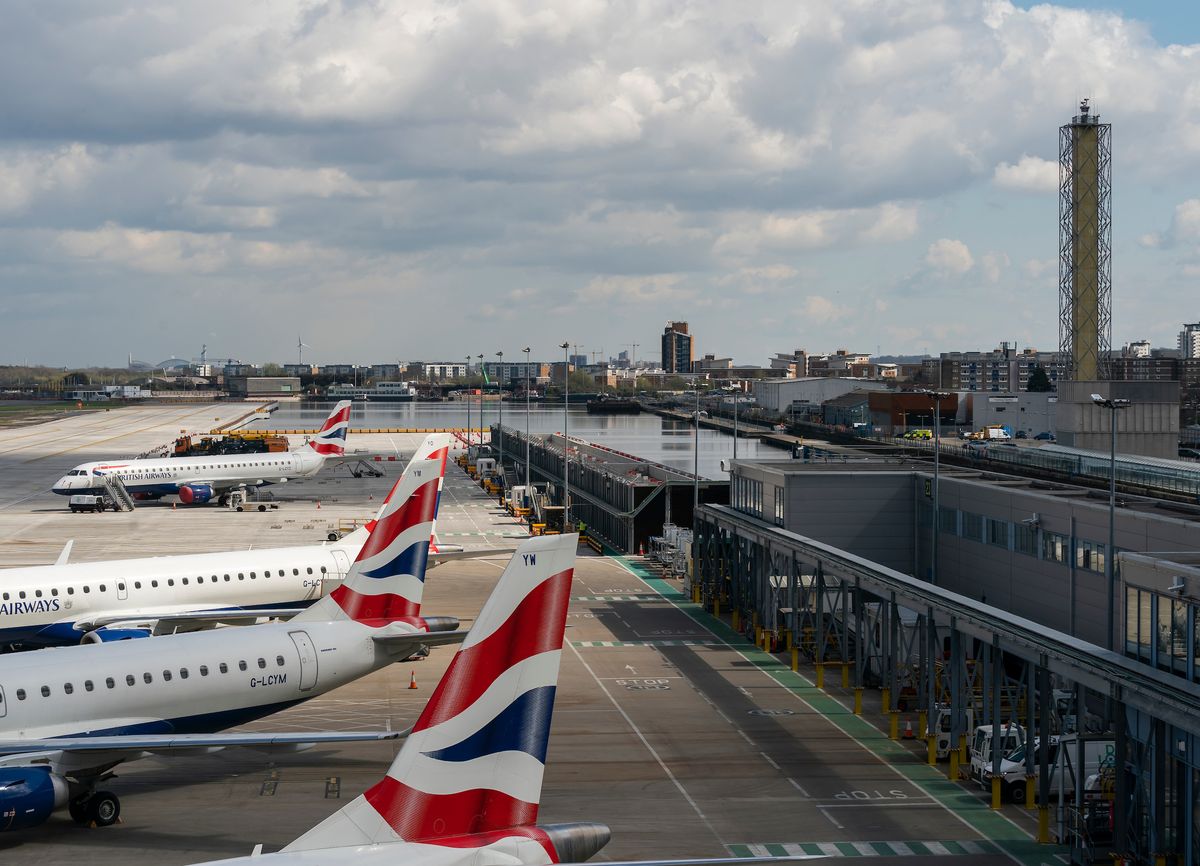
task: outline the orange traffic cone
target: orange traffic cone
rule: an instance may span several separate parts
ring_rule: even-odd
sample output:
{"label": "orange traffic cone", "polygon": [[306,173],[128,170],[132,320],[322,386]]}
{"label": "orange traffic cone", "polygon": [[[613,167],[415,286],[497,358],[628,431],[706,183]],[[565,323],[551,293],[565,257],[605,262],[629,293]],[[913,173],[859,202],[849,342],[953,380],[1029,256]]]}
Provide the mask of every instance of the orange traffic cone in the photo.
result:
{"label": "orange traffic cone", "polygon": [[410,674],[410,682],[407,689],[416,689],[418,688],[415,675],[415,670],[412,670]]}
{"label": "orange traffic cone", "polygon": [[913,739],[914,735],[913,726],[911,720],[905,722],[905,727],[903,735],[904,739]]}
{"label": "orange traffic cone", "polygon": [[173,501],[172,504],[172,509],[173,511],[177,510],[177,503]]}
{"label": "orange traffic cone", "polygon": [[640,544],[639,545],[639,556],[643,556],[645,555],[644,548],[644,543]]}
{"label": "orange traffic cone", "polygon": [[321,504],[320,500],[317,500],[316,505],[316,509],[319,510],[321,509]]}

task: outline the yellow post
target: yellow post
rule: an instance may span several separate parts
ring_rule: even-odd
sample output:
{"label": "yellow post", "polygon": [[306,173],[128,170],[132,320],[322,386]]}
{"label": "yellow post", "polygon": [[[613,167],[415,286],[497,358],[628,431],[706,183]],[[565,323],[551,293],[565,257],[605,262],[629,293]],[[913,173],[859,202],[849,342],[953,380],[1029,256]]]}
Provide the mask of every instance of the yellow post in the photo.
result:
{"label": "yellow post", "polygon": [[791,649],[791,670],[798,673],[799,667],[799,649],[793,646]]}
{"label": "yellow post", "polygon": [[937,739],[936,735],[927,736],[927,761],[930,766],[936,766],[937,760]]}
{"label": "yellow post", "polygon": [[816,674],[816,688],[824,690],[824,664],[820,662],[815,664]]}
{"label": "yellow post", "polygon": [[899,740],[899,714],[896,710],[889,713],[890,718],[889,725],[889,738],[892,740]]}
{"label": "yellow post", "polygon": [[926,736],[927,732],[927,716],[925,710],[918,711],[918,722],[917,727],[919,736]]}
{"label": "yellow post", "polygon": [[850,684],[850,666],[848,663],[842,662],[842,688],[849,688]]}
{"label": "yellow post", "polygon": [[1037,842],[1043,844],[1047,844],[1050,842],[1049,821],[1050,816],[1048,804],[1040,804],[1038,807],[1038,833]]}
{"label": "yellow post", "polygon": [[770,653],[771,647],[772,633],[766,629],[762,629],[762,648],[765,653]]}
{"label": "yellow post", "polygon": [[732,611],[731,618],[731,622],[732,628],[736,631],[740,631],[740,621],[739,612],[736,608]]}
{"label": "yellow post", "polygon": [[1035,809],[1035,777],[1031,775],[1026,777],[1026,792],[1025,803],[1029,809]]}
{"label": "yellow post", "polygon": [[957,782],[959,775],[959,751],[956,749],[951,749],[949,754],[950,762],[948,772],[948,779],[953,782]]}
{"label": "yellow post", "polygon": [[791,629],[785,629],[786,651],[793,651],[793,634]]}
{"label": "yellow post", "polygon": [[863,695],[863,687],[856,687],[854,690],[854,715],[862,715]]}
{"label": "yellow post", "polygon": [[881,691],[881,708],[884,713],[891,711],[890,690],[888,687],[883,687]]}
{"label": "yellow post", "polygon": [[713,615],[716,619],[720,617],[720,598],[719,594],[715,594],[713,600]]}
{"label": "yellow post", "polygon": [[1000,776],[993,776],[991,780],[991,809],[996,810],[1000,810],[1002,803],[1001,795],[1002,791],[1002,780]]}
{"label": "yellow post", "polygon": [[702,598],[701,589],[699,585],[693,585],[693,603],[699,604]]}

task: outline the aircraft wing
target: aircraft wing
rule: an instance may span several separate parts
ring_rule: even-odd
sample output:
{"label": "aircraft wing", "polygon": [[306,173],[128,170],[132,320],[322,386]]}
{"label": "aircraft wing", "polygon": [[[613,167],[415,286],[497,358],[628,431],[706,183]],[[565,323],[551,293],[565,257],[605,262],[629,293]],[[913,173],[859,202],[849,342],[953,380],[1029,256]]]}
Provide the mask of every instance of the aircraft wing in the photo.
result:
{"label": "aircraft wing", "polygon": [[292,751],[315,745],[330,743],[394,740],[408,736],[408,731],[274,733],[262,732],[179,735],[126,735],[32,739],[0,739],[0,755],[26,755],[33,753],[67,752],[71,753],[98,752],[111,753],[116,759],[124,752],[123,760],[134,756],[127,753],[167,753],[242,747],[267,750],[275,749]]}
{"label": "aircraft wing", "polygon": [[157,614],[152,611],[139,613],[135,615],[125,614],[102,615],[77,621],[73,628],[78,631],[87,632],[97,629],[117,627],[132,628],[150,628],[154,635],[211,628],[224,624],[243,624],[265,618],[290,618],[305,608],[299,607],[279,608],[190,611]]}
{"label": "aircraft wing", "polygon": [[453,631],[415,632],[373,635],[372,639],[376,644],[381,645],[390,650],[403,650],[407,649],[414,652],[423,646],[428,647],[460,643],[468,636],[468,630],[457,630]]}

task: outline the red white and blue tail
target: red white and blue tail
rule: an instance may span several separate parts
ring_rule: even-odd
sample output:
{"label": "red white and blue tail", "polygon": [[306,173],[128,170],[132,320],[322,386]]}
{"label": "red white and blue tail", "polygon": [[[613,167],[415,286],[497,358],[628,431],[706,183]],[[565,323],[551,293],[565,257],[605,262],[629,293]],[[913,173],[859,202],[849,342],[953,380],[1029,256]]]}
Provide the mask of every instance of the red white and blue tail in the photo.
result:
{"label": "red white and blue tail", "polygon": [[324,457],[344,455],[351,409],[351,401],[340,401],[334,408],[315,437],[308,442],[308,446]]}
{"label": "red white and blue tail", "polygon": [[372,788],[285,848],[287,852],[392,842],[453,849],[489,848],[511,850],[523,863],[553,863],[559,859],[550,835],[534,825],[539,807],[551,716],[557,683],[578,538],[571,534],[531,538],[518,548],[385,777]]}
{"label": "red white and blue tail", "polygon": [[331,621],[351,619],[376,628],[396,622],[404,622],[424,630],[424,623],[419,619],[427,561],[438,501],[439,487],[446,460],[444,448],[425,459],[414,459],[388,495],[376,517],[368,526],[369,534],[345,580],[328,595],[295,617],[292,621]]}

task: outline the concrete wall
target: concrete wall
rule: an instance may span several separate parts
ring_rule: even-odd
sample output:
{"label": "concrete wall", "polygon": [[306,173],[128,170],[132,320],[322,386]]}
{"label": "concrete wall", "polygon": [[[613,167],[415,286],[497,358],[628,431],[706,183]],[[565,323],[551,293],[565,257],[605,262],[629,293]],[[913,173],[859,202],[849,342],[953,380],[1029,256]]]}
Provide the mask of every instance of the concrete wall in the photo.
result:
{"label": "concrete wall", "polygon": [[848,378],[819,377],[811,378],[756,381],[754,385],[755,400],[759,405],[771,412],[786,413],[793,402],[807,403],[816,405],[856,390],[869,391],[886,391],[889,387],[884,383]]}
{"label": "concrete wall", "polygon": [[1057,437],[1060,444],[1078,448],[1106,452],[1110,450],[1110,410],[1095,405],[1089,396],[1094,393],[1108,397],[1131,400],[1132,404],[1129,408],[1117,411],[1117,452],[1173,459],[1178,456],[1179,427],[1179,382],[1116,381],[1112,382],[1080,381],[1063,383],[1059,385],[1058,426]]}
{"label": "concrete wall", "polygon": [[1032,437],[1041,432],[1055,432],[1058,395],[1053,393],[1024,392],[1010,393],[980,393],[973,394],[973,429],[979,430],[989,425],[999,424],[1009,426],[1013,431],[1024,430]]}

